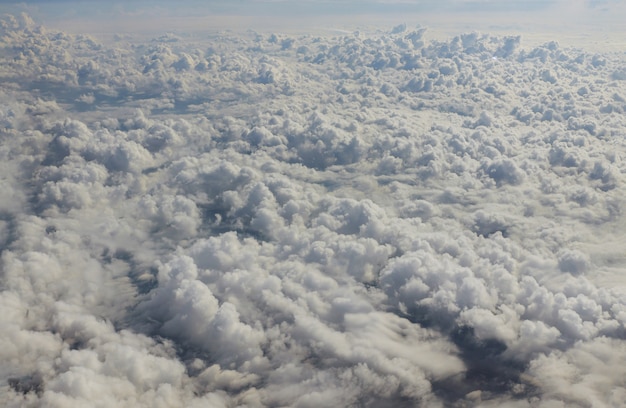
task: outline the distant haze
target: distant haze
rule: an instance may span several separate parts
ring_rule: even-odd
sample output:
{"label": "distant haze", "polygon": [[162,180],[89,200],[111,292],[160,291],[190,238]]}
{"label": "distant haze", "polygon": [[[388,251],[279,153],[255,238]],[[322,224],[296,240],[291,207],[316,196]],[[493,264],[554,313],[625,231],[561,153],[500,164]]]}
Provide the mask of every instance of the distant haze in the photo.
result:
{"label": "distant haze", "polygon": [[512,33],[525,34],[529,42],[536,43],[548,39],[560,39],[568,44],[606,49],[618,49],[626,44],[626,29],[623,22],[626,17],[626,3],[618,0],[510,0],[340,1],[285,0],[153,1],[136,0],[123,2],[60,0],[48,1],[4,2],[9,11],[25,10],[50,26],[77,32],[101,33],[118,32],[151,32],[167,30],[219,30],[228,29],[283,30],[304,32],[313,30],[344,29],[354,30],[403,23],[430,27],[431,34],[443,38],[462,32],[477,30],[495,33]]}

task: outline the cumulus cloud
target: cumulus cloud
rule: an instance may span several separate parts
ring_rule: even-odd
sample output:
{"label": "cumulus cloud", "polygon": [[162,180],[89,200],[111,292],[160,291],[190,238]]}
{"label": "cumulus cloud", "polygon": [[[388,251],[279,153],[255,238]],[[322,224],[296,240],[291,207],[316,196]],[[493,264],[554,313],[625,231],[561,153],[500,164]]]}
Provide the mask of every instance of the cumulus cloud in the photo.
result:
{"label": "cumulus cloud", "polygon": [[624,56],[562,47],[556,42],[525,48],[521,37],[466,33],[443,41],[426,39],[424,30],[401,26],[375,32],[327,36],[220,32],[205,42],[183,35],[117,39],[106,45],[92,38],[44,29],[25,16],[2,19],[0,80],[0,186],[1,314],[0,319],[0,402],[7,406],[85,406],[97,400],[102,406],[458,406],[617,405],[624,400],[626,293],[623,271],[624,137],[625,97],[619,91]]}

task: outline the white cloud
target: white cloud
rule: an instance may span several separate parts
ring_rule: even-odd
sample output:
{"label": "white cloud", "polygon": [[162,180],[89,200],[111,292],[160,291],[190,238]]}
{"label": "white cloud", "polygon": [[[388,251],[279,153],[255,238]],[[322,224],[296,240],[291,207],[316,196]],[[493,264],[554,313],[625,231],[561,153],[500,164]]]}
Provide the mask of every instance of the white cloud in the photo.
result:
{"label": "white cloud", "polygon": [[519,37],[469,33],[442,40],[427,40],[423,30],[409,27],[328,36],[221,32],[206,39],[178,33],[147,39],[124,37],[104,45],[87,36],[46,31],[24,17],[3,19],[0,94],[6,102],[0,109],[0,188],[1,307],[0,402],[8,406],[84,406],[97,399],[103,406],[339,406],[592,404],[614,405],[622,401],[626,292],[621,251],[624,191],[623,97],[616,93],[623,55],[571,49],[553,42],[527,47]]}

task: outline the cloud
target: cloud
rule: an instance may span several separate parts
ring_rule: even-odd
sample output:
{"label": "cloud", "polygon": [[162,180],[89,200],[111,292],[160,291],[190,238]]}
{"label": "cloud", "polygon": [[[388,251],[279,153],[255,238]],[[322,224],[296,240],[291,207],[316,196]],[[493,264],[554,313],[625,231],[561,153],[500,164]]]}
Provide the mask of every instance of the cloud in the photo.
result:
{"label": "cloud", "polygon": [[471,33],[429,41],[423,29],[406,26],[330,36],[228,32],[197,39],[183,34],[116,38],[105,44],[88,37],[42,28],[23,15],[3,19],[0,124],[0,183],[6,194],[0,198],[1,334],[0,402],[8,406],[84,406],[96,400],[103,406],[390,406],[615,405],[623,400],[624,325],[626,321],[622,244],[624,97],[617,92],[622,56],[565,47],[553,42],[527,47],[521,37]]}

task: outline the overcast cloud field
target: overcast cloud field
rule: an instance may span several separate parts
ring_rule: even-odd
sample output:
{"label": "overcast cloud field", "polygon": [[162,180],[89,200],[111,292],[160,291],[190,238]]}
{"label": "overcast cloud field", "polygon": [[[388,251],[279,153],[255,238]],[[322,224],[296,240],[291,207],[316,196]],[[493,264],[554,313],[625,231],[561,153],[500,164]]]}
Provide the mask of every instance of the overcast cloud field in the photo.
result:
{"label": "overcast cloud field", "polygon": [[[427,24],[399,24],[356,30],[329,24],[284,31],[207,29],[201,33],[153,28],[154,34],[134,34],[114,27],[89,35],[82,16],[63,14],[68,30],[55,20],[43,25],[37,1],[0,19],[0,406],[13,407],[624,407],[626,399],[626,58],[625,47],[563,45],[555,38],[525,43],[523,35],[470,31],[430,37]],[[612,1],[570,3],[608,15]],[[233,13],[226,2],[211,2],[216,21]],[[465,7],[498,3],[449,1],[441,3]],[[371,1],[366,5],[373,13],[386,3]],[[135,21],[129,11],[118,24]]]}

